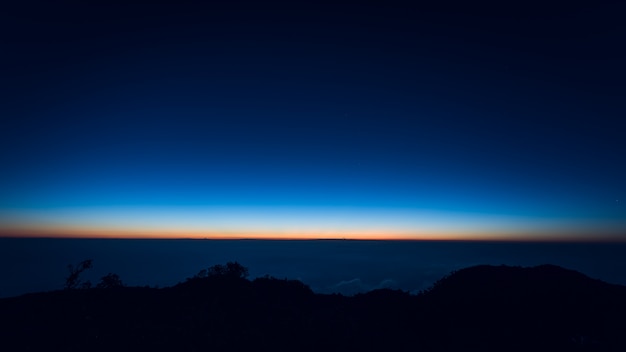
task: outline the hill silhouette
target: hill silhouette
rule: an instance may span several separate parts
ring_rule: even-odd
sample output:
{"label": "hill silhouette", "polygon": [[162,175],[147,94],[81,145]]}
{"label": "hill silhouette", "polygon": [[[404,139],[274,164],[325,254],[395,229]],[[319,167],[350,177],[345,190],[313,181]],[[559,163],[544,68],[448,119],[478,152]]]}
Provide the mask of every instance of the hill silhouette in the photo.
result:
{"label": "hill silhouette", "polygon": [[86,289],[69,289],[0,299],[0,348],[4,351],[31,351],[52,350],[75,351],[247,351],[251,350],[294,351],[345,350],[388,351],[626,351],[626,343],[622,337],[626,327],[626,287],[595,280],[577,272],[550,265],[529,268],[502,266],[478,266],[460,270],[441,279],[429,289],[417,295],[398,290],[382,289],[352,296],[316,294],[301,281],[266,277],[247,280],[247,268],[222,266],[225,271],[205,271],[172,287],[162,288],[109,286]]}

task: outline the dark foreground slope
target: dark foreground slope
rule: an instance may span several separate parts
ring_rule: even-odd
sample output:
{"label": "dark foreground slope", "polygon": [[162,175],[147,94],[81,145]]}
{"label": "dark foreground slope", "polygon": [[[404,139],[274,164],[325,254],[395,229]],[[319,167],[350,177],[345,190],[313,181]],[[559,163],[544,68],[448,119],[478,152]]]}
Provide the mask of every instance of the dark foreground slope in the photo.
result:
{"label": "dark foreground slope", "polygon": [[315,294],[299,281],[260,278],[253,281],[220,275],[192,279],[171,288],[123,288],[71,290],[34,294],[0,300],[0,351],[204,351],[260,350],[275,351],[365,350],[414,351],[626,351],[626,342],[622,337],[626,332],[626,287],[607,284],[555,266],[543,266],[530,268],[479,266],[461,270],[439,281],[428,291],[416,296],[401,291],[379,290],[351,297]]}

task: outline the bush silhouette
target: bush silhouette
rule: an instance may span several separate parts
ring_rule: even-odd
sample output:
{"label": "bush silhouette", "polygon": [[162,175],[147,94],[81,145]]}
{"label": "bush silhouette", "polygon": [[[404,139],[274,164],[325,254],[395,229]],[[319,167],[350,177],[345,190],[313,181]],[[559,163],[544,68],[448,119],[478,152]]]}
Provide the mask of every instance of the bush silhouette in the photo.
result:
{"label": "bush silhouette", "polygon": [[100,283],[95,287],[99,288],[103,288],[107,289],[114,288],[124,287],[124,285],[120,278],[117,274],[112,273],[108,273],[108,274],[102,277]]}
{"label": "bush silhouette", "polygon": [[249,273],[247,268],[237,262],[228,262],[224,265],[218,264],[202,270],[197,274],[193,277],[194,279],[211,278],[229,278],[244,279],[248,277]]}

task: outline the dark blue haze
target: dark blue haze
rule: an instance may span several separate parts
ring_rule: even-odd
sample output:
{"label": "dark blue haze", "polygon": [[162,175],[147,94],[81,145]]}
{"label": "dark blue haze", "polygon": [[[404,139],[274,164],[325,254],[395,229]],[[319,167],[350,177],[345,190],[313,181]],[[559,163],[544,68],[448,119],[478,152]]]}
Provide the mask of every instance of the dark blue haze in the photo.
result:
{"label": "dark blue haze", "polygon": [[107,273],[117,273],[127,285],[169,286],[192,276],[202,269],[229,261],[238,261],[249,268],[251,278],[268,274],[280,278],[299,279],[317,292],[352,294],[386,287],[418,293],[453,270],[480,264],[532,266],[549,263],[580,271],[585,274],[611,283],[626,284],[626,244],[539,243],[466,242],[374,241],[334,241],[180,240],[113,240],[91,239],[0,239],[0,298],[29,292],[62,289],[69,263],[75,264],[85,259],[93,259],[94,268],[83,275],[94,283]]}

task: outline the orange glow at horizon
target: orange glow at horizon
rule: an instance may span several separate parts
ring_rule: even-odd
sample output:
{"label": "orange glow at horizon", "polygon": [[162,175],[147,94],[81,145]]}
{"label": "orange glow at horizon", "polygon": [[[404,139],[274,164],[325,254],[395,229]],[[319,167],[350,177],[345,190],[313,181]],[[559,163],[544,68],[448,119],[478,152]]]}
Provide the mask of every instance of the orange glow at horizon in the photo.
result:
{"label": "orange glow at horizon", "polygon": [[355,209],[333,208],[245,208],[207,207],[189,208],[113,207],[103,208],[17,209],[0,212],[0,237],[107,238],[167,239],[315,239],[386,240],[539,241],[624,241],[626,237],[624,224],[581,220],[576,221],[559,219],[539,219],[481,214],[452,213],[410,209]]}
{"label": "orange glow at horizon", "polygon": [[601,232],[591,236],[585,236],[581,233],[558,233],[552,232],[549,237],[542,234],[518,232],[451,232],[433,231],[429,232],[373,231],[241,231],[162,230],[146,229],[99,228],[72,226],[48,226],[44,227],[30,226],[13,226],[0,228],[0,237],[41,238],[77,238],[110,239],[204,239],[227,240],[249,239],[268,240],[404,240],[431,241],[534,241],[538,242],[549,241],[568,242],[573,241],[622,242],[621,237],[611,233]]}

